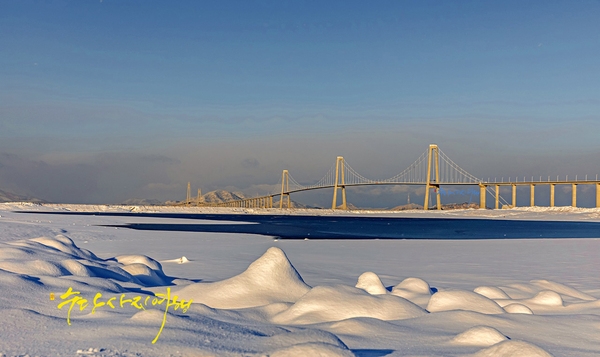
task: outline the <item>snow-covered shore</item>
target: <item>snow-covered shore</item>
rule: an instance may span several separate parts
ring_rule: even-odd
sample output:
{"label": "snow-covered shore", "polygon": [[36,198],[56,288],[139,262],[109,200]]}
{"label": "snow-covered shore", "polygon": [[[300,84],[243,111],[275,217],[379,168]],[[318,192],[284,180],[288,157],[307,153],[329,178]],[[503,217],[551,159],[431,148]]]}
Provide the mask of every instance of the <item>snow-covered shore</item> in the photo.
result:
{"label": "snow-covered shore", "polygon": [[[453,241],[288,241],[247,234],[139,231],[102,226],[127,223],[127,217],[49,215],[14,211],[36,211],[241,213],[260,214],[266,210],[165,207],[60,205],[8,203],[0,205],[0,316],[0,355],[181,356],[429,356],[516,356],[592,356],[600,354],[600,239]],[[268,210],[284,214],[379,215],[405,217],[451,217],[598,221],[600,209],[544,208],[535,207],[493,211],[489,210],[384,212],[378,211]],[[167,307],[166,303],[152,305],[153,296],[168,293],[193,304]],[[88,304],[83,310],[75,303],[67,325],[68,302],[59,310],[58,305],[75,296],[86,299]],[[140,297],[141,309],[128,301]],[[145,218],[149,221],[164,222],[167,218]],[[71,288],[79,295],[63,296]],[[112,298],[115,306],[101,305]]]}
{"label": "snow-covered shore", "polygon": [[346,210],[316,209],[285,209],[273,208],[269,209],[257,208],[202,207],[171,206],[115,205],[67,204],[33,203],[26,202],[14,202],[10,203],[0,203],[0,210],[53,212],[51,211],[62,212],[66,211],[75,212],[122,212],[145,213],[171,213],[226,214],[271,214],[294,215],[330,215],[353,216],[361,215],[391,217],[421,217],[429,218],[433,217],[478,218],[522,219],[557,220],[581,220],[600,221],[600,208],[583,208],[567,206],[553,207],[517,207],[509,209],[494,210],[466,209],[446,210],[440,211],[433,209],[428,211],[418,210],[409,210],[399,211],[366,209]]}

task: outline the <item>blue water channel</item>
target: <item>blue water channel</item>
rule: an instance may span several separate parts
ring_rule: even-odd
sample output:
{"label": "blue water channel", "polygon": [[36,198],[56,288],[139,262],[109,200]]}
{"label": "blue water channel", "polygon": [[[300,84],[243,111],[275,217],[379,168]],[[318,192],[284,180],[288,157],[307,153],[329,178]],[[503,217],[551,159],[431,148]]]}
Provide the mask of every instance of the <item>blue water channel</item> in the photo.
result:
{"label": "blue water channel", "polygon": [[[260,215],[244,214],[194,214],[166,213],[44,212],[44,214],[61,215],[86,215],[127,217],[128,223],[108,226],[140,230],[255,234],[278,237],[284,239],[451,239],[458,240],[491,239],[600,238],[600,222],[515,220],[499,219],[431,218],[399,218],[395,217],[343,216]],[[138,217],[189,219],[191,223],[151,223],[135,222]],[[205,220],[214,221],[207,224],[197,223],[193,220]],[[39,214],[42,212],[22,212]],[[219,224],[222,220],[228,223]]]}

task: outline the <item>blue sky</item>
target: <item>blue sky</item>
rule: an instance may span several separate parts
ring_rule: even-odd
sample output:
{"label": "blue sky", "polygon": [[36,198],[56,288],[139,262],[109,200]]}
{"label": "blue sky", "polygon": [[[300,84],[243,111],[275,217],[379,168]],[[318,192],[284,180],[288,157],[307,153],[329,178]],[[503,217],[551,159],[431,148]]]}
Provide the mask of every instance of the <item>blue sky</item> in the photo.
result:
{"label": "blue sky", "polygon": [[[475,176],[595,174],[600,170],[600,116],[600,1],[341,1],[333,2],[311,1],[2,1],[0,14],[0,188],[60,202],[119,202],[133,197],[181,199],[188,181],[205,191],[224,187],[252,193],[277,182],[284,167],[300,181],[318,180],[335,161],[335,157],[343,154],[356,170],[374,178],[391,176],[405,168],[433,141]],[[382,199],[363,194],[360,204],[377,205]]]}

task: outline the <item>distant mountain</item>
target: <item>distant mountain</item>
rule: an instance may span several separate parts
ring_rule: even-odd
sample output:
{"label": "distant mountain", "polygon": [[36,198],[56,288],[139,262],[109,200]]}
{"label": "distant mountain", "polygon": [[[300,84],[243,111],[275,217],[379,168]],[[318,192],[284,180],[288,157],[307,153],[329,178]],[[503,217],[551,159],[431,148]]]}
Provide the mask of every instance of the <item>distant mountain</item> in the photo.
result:
{"label": "distant mountain", "polygon": [[[215,190],[200,196],[199,204],[216,204],[231,201],[252,198],[247,196],[241,192],[235,192],[223,190]],[[318,207],[313,207],[306,205],[302,204],[292,200],[291,205],[292,208],[320,208]],[[273,208],[279,208],[279,201],[276,197],[273,202]],[[191,202],[192,205],[195,205],[198,201],[198,197],[192,197]],[[166,202],[166,204],[181,204],[186,201],[180,201],[178,202]],[[284,205],[287,204],[284,200]]]}
{"label": "distant mountain", "polygon": [[6,191],[0,190],[0,202],[34,202],[41,203],[46,201],[39,199],[28,196],[25,196],[12,193]]}
{"label": "distant mountain", "polygon": [[138,206],[151,205],[163,205],[164,203],[158,200],[154,199],[143,199],[133,198],[122,202],[121,204],[124,205],[134,205]]}
{"label": "distant mountain", "polygon": [[442,209],[446,210],[459,209],[477,209],[480,207],[479,204],[471,202],[465,202],[463,203],[454,203],[446,204],[442,205]]}
{"label": "distant mountain", "polygon": [[[291,200],[290,204],[291,208],[302,208],[300,209],[308,208],[312,208],[319,209],[322,207],[306,205],[293,200]],[[280,201],[278,200],[274,200],[273,204],[273,208],[279,208],[280,204]],[[288,201],[284,200],[284,208],[287,208],[287,202]]]}
{"label": "distant mountain", "polygon": [[[463,202],[465,203],[456,203],[442,204],[442,210],[466,209],[475,209],[479,208],[479,204],[473,203]],[[424,206],[414,203],[402,205],[389,209],[394,211],[411,210],[422,210]],[[437,209],[436,205],[434,204],[429,207],[431,211]]]}
{"label": "distant mountain", "polygon": [[423,207],[424,206],[413,203],[409,203],[409,204],[402,205],[391,208],[390,210],[394,211],[413,210],[423,209]]}
{"label": "distant mountain", "polygon": [[[238,200],[246,198],[244,194],[240,192],[234,192],[222,190],[215,190],[217,191],[212,191],[205,194],[200,197],[200,203],[221,203],[234,200]],[[193,198],[192,201],[195,202],[197,201],[197,198]]]}

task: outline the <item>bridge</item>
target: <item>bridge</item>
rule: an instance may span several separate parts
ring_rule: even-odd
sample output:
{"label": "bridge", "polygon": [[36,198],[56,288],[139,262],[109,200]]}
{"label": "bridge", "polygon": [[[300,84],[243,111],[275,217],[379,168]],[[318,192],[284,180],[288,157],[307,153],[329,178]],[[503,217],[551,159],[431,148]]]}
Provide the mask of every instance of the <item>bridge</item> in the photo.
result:
{"label": "bridge", "polygon": [[[436,144],[431,144],[428,149],[422,154],[408,167],[392,177],[385,179],[368,179],[354,170],[341,156],[337,157],[336,162],[322,178],[313,185],[303,185],[297,182],[290,174],[288,170],[283,170],[280,183],[281,189],[266,195],[229,201],[215,204],[203,203],[202,205],[225,207],[273,208],[274,197],[279,197],[279,208],[291,208],[291,194],[306,191],[322,189],[333,189],[332,209],[347,209],[346,187],[381,185],[416,185],[425,186],[424,210],[429,210],[430,195],[435,195],[437,209],[442,210],[440,190],[441,186],[456,186],[475,185],[479,186],[480,199],[479,206],[482,210],[486,208],[486,197],[488,193],[494,197],[495,201],[494,209],[499,209],[501,204],[516,208],[517,186],[530,186],[530,206],[535,206],[535,187],[541,185],[550,185],[550,207],[555,207],[555,185],[571,185],[571,199],[573,208],[577,206],[577,185],[596,185],[596,207],[600,207],[600,181],[597,174],[593,180],[586,178],[570,180],[567,175],[563,181],[557,176],[555,181],[549,177],[544,181],[540,176],[538,180],[528,180],[524,177],[520,182],[518,177],[500,182],[480,179],[464,170],[453,161]],[[507,202],[500,194],[500,189],[503,185],[512,187],[511,203]],[[189,186],[186,204],[191,205]],[[341,190],[341,205],[338,205],[338,194]]]}

